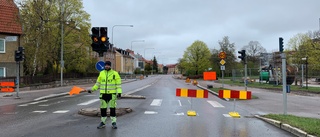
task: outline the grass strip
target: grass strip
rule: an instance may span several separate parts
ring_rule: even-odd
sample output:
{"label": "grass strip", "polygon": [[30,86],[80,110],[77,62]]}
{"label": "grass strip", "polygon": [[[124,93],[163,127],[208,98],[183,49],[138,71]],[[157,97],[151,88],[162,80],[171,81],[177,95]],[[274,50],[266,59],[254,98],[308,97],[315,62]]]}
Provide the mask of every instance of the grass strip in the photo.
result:
{"label": "grass strip", "polygon": [[320,137],[320,119],[315,118],[301,117],[292,115],[274,114],[269,114],[262,117],[264,117],[280,121],[283,123],[288,124],[292,126],[300,129],[308,133],[309,134],[313,135],[318,136]]}

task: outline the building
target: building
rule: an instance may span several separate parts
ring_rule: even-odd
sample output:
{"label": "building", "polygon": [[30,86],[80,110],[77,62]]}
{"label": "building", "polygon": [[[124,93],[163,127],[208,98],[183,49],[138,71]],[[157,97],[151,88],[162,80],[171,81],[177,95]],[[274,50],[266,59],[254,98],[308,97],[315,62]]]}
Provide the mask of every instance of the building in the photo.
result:
{"label": "building", "polygon": [[168,69],[167,75],[168,74],[179,74],[178,65],[179,64],[170,64],[166,65]]}
{"label": "building", "polygon": [[[17,50],[19,46],[21,46],[22,27],[20,23],[19,22],[19,10],[15,3],[11,0],[0,0],[0,14],[1,12],[0,19],[0,77],[13,77],[17,75],[17,68],[19,68],[15,61],[15,50]],[[23,65],[20,65],[20,75],[23,75]]]}

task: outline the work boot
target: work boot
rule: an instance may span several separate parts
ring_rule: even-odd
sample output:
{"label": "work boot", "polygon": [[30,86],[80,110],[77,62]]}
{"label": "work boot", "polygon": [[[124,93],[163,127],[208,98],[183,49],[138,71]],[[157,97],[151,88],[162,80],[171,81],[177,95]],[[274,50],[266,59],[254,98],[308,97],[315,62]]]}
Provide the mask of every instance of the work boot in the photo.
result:
{"label": "work boot", "polygon": [[101,129],[105,127],[105,124],[102,122],[101,121],[97,128],[100,129]]}
{"label": "work boot", "polygon": [[113,129],[117,129],[117,126],[115,121],[114,123],[113,121],[112,126]]}

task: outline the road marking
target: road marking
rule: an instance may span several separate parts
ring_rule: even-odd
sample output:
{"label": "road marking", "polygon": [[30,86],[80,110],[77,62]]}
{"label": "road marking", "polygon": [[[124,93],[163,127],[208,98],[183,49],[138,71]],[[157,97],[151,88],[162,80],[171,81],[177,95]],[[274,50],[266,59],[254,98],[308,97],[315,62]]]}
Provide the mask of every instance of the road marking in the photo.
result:
{"label": "road marking", "polygon": [[175,115],[180,116],[185,114],[182,112],[178,113],[173,114]]}
{"label": "road marking", "polygon": [[179,106],[182,106],[181,102],[182,101],[178,100]]}
{"label": "road marking", "polygon": [[49,100],[40,100],[42,101],[37,101],[25,104],[19,105],[20,106],[25,106],[32,105],[44,102],[47,102]]}
{"label": "road marking", "polygon": [[145,111],[144,114],[157,114],[159,112],[151,111]]}
{"label": "road marking", "polygon": [[61,110],[53,112],[54,113],[66,113],[70,111],[68,110]]}
{"label": "road marking", "polygon": [[163,99],[154,99],[150,105],[153,106],[161,106],[162,100]]}
{"label": "road marking", "polygon": [[136,92],[144,89],[152,85],[146,85],[146,86],[136,89],[132,91],[127,92],[126,94],[128,94],[128,95]]}
{"label": "road marking", "polygon": [[206,101],[214,107],[225,107],[216,101]]}
{"label": "road marking", "polygon": [[191,104],[191,102],[192,101],[188,100],[189,104]]}
{"label": "road marking", "polygon": [[46,104],[42,104],[44,105],[39,105],[37,106],[45,107],[50,106]]}
{"label": "road marking", "polygon": [[89,100],[89,101],[78,104],[79,105],[84,106],[82,105],[87,105],[91,104],[100,100],[101,99],[91,99],[93,100]]}
{"label": "road marking", "polygon": [[232,117],[228,114],[223,114],[223,116],[228,117]]}
{"label": "road marking", "polygon": [[33,111],[33,113],[44,113],[48,111],[46,111]]}

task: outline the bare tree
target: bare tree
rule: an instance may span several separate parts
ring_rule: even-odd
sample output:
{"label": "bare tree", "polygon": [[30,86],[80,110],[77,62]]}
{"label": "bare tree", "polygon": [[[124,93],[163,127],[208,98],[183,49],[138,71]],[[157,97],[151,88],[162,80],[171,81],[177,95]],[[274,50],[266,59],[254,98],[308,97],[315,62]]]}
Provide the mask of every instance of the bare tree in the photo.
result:
{"label": "bare tree", "polygon": [[247,44],[249,45],[244,46],[242,49],[246,50],[247,60],[248,61],[250,61],[254,63],[255,64],[257,64],[259,61],[259,57],[261,54],[262,53],[266,53],[266,49],[263,47],[261,45],[258,41],[251,41]]}

